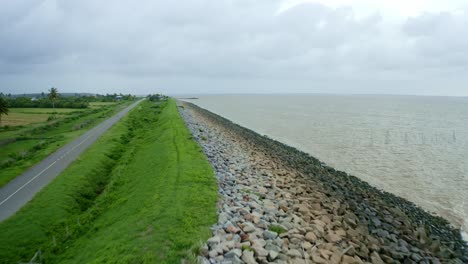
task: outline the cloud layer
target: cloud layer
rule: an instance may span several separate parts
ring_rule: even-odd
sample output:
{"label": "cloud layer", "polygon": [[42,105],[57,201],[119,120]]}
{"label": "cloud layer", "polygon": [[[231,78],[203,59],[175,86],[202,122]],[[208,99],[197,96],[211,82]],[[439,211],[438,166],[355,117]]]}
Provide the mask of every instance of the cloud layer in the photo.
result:
{"label": "cloud layer", "polygon": [[359,14],[353,6],[328,6],[318,3],[301,3],[284,10],[284,2],[263,0],[173,1],[102,1],[22,0],[0,2],[0,91],[16,93],[42,91],[53,85],[67,91],[148,93],[158,91],[170,93],[303,92],[341,93],[383,93],[408,94],[468,95],[468,20],[467,9],[459,8],[454,12],[429,12],[410,17],[387,18],[386,14],[378,11]]}

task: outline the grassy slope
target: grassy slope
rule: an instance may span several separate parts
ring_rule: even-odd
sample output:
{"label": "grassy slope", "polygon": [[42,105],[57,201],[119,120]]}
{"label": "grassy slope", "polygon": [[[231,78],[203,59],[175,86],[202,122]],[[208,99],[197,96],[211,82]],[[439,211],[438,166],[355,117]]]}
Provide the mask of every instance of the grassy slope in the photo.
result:
{"label": "grassy slope", "polygon": [[[83,116],[70,122],[65,122],[58,126],[44,132],[32,132],[10,131],[1,132],[0,134],[2,139],[10,137],[15,137],[21,134],[31,138],[30,140],[20,140],[0,147],[2,150],[0,153],[0,162],[8,159],[10,155],[20,153],[23,151],[27,151],[31,153],[27,159],[21,160],[12,166],[0,169],[0,187],[2,187],[17,176],[61,147],[87,131],[121,109],[128,104],[121,105],[123,106],[113,108],[111,112],[105,109],[98,112]],[[38,151],[32,153],[30,150],[36,145],[42,142],[46,142],[43,148]],[[85,124],[88,122],[91,124],[79,129],[73,128],[78,124]]]}
{"label": "grassy slope", "polygon": [[[161,110],[152,107],[153,103],[144,101],[139,109],[133,111],[125,124],[132,128],[133,139],[125,145],[124,153],[113,167],[108,184],[104,191],[87,210],[81,213],[75,208],[73,196],[79,186],[85,184],[79,180],[100,167],[99,159],[105,159],[102,154],[111,150],[109,144],[122,136],[125,129],[122,122],[117,125],[60,176],[55,180],[18,214],[0,225],[0,260],[18,261],[13,256],[32,256],[38,245],[47,245],[44,255],[48,262],[67,263],[139,263],[143,262],[156,263],[175,263],[190,256],[190,249],[199,241],[203,241],[210,236],[209,226],[216,221],[215,203],[217,198],[217,189],[212,170],[198,145],[192,140],[189,132],[178,114],[175,102],[170,101],[160,114],[154,115]],[[69,239],[59,239],[56,247],[51,246],[53,233],[65,233],[64,225],[59,225],[58,219],[67,218],[71,232]],[[45,230],[50,226],[60,226],[48,234]],[[23,239],[29,250],[19,250]],[[32,233],[37,237],[37,242],[31,244]],[[78,218],[82,221],[78,227],[73,226]],[[50,199],[55,202],[46,206]]]}

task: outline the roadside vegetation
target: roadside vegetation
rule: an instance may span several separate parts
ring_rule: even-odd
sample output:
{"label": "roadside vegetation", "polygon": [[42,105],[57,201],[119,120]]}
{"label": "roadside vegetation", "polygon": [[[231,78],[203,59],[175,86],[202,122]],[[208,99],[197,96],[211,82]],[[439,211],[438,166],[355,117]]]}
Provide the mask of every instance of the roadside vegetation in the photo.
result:
{"label": "roadside vegetation", "polygon": [[183,260],[194,262],[198,244],[210,236],[209,228],[216,220],[217,187],[213,172],[198,144],[191,139],[191,135],[179,115],[174,101],[147,100],[143,102],[107,132],[32,200],[16,214],[0,224],[0,263],[28,262],[39,249],[42,253],[42,263],[179,263]]}
{"label": "roadside vegetation", "polygon": [[[6,184],[24,171],[78,136],[84,133],[100,122],[111,116],[121,110],[132,102],[127,100],[120,100],[117,102],[98,102],[96,107],[82,109],[70,108],[11,108],[5,97],[0,97],[1,104],[0,143],[0,187]],[[43,99],[53,101],[52,106],[56,106],[63,100],[56,89],[52,88],[48,99]]]}
{"label": "roadside vegetation", "polygon": [[8,115],[9,111],[7,102],[4,98],[0,97],[0,128],[2,125],[2,115]]}

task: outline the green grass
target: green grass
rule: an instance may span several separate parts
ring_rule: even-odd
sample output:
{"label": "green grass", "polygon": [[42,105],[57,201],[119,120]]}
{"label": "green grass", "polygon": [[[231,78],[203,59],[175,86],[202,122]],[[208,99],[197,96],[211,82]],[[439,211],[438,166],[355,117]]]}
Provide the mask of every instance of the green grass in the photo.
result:
{"label": "green grass", "polygon": [[278,233],[276,234],[281,234],[287,232],[287,230],[280,226],[275,225],[271,225],[270,227],[269,225],[269,230]]}
{"label": "green grass", "polygon": [[[89,109],[85,111],[74,111],[72,115],[67,115],[52,121],[47,122],[43,122],[39,125],[30,125],[19,129],[0,131],[0,142],[11,139],[15,139],[15,141],[1,145],[0,160],[0,187],[3,186],[20,174],[64,145],[90,129],[102,121],[114,114],[129,103],[126,103],[121,105],[113,107],[112,106],[100,109]],[[35,117],[43,115],[41,114],[26,114]],[[40,109],[36,109],[40,113]]]}
{"label": "green grass", "polygon": [[[29,260],[37,249],[42,249],[45,263],[179,263],[183,259],[191,259],[200,241],[205,241],[210,235],[209,226],[216,222],[216,209],[217,189],[213,172],[203,153],[188,131],[178,113],[175,102],[171,100],[160,107],[154,107],[154,103],[146,101],[104,135],[76,161],[15,215],[0,224],[0,262],[5,263]],[[67,225],[69,232],[66,236]],[[53,236],[56,242],[54,247]]]}
{"label": "green grass", "polygon": [[245,244],[244,243],[241,247],[242,251],[246,250],[249,251],[254,251],[254,249],[249,246]]}

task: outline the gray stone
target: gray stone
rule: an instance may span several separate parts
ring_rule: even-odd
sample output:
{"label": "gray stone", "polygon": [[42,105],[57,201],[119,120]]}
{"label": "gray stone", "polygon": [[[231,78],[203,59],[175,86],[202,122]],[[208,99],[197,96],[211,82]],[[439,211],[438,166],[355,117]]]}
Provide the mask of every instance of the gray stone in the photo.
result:
{"label": "gray stone", "polygon": [[253,245],[252,248],[254,249],[256,256],[261,257],[267,257],[268,255],[268,251],[266,250],[261,246],[257,244],[258,245]]}
{"label": "gray stone", "polygon": [[209,248],[207,244],[203,244],[203,245],[200,249],[200,254],[203,256],[207,257],[209,252]]}
{"label": "gray stone", "polygon": [[374,251],[375,252],[372,252],[370,256],[371,258],[372,264],[384,264],[383,260],[380,257],[378,253]]}
{"label": "gray stone", "polygon": [[257,262],[254,257],[254,252],[248,250],[244,250],[241,259],[247,264],[257,264]]}
{"label": "gray stone", "polygon": [[218,219],[218,223],[221,224],[223,224],[227,222],[229,218],[229,215],[225,212],[221,212],[219,215]]}
{"label": "gray stone", "polygon": [[276,251],[270,250],[268,253],[268,260],[272,261],[276,259],[278,257],[279,253]]}
{"label": "gray stone", "polygon": [[371,220],[373,224],[377,227],[381,226],[381,221],[376,217],[372,217]]}
{"label": "gray stone", "polygon": [[278,261],[279,260],[287,261],[289,258],[286,254],[280,253],[278,257]]}
{"label": "gray stone", "polygon": [[227,258],[231,258],[235,256],[240,257],[241,257],[242,253],[243,252],[239,249],[233,249],[231,250],[224,255]]}
{"label": "gray stone", "polygon": [[259,187],[258,190],[259,193],[261,194],[265,194],[269,191],[264,187]]}
{"label": "gray stone", "polygon": [[252,223],[246,222],[245,224],[244,222],[243,231],[246,233],[251,233],[255,231],[256,231],[256,229],[254,225]]}
{"label": "gray stone", "polygon": [[283,210],[285,212],[287,212],[289,208],[288,209],[288,205],[287,201],[283,200],[280,200],[278,203],[279,208]]}
{"label": "gray stone", "polygon": [[422,258],[419,254],[414,253],[412,254],[411,255],[411,259],[412,259],[417,262],[419,262],[423,259]]}
{"label": "gray stone", "polygon": [[306,261],[303,259],[299,258],[296,258],[289,260],[289,263],[292,264],[306,264]]}
{"label": "gray stone", "polygon": [[298,251],[300,250],[294,249],[290,249],[289,251],[288,249],[287,255],[291,257],[296,257],[301,258],[302,256],[302,254]]}
{"label": "gray stone", "polygon": [[317,239],[316,235],[314,235],[316,234],[312,232],[308,232],[307,234],[306,232],[305,239],[310,242],[315,242]]}
{"label": "gray stone", "polygon": [[210,264],[210,262],[207,258],[203,257],[199,257],[197,258],[198,262],[198,263],[203,264]]}
{"label": "gray stone", "polygon": [[314,253],[316,254],[312,254],[312,257],[313,263],[326,264],[328,263],[328,261],[320,256],[318,252]]}
{"label": "gray stone", "polygon": [[340,241],[341,239],[341,237],[333,232],[329,232],[325,237],[326,240],[330,243],[335,243]]}
{"label": "gray stone", "polygon": [[281,251],[281,247],[277,245],[271,243],[267,243],[267,246],[266,244],[265,249],[269,251],[271,250],[279,252]]}
{"label": "gray stone", "polygon": [[304,241],[303,243],[302,241],[302,247],[305,249],[303,250],[307,250],[313,247],[313,246],[310,242]]}
{"label": "gray stone", "polygon": [[244,262],[236,255],[233,256],[228,258],[229,257],[224,257],[226,258],[221,261],[222,264],[241,264]]}
{"label": "gray stone", "polygon": [[218,236],[214,236],[207,240],[207,244],[211,247],[220,243],[220,237]]}
{"label": "gray stone", "polygon": [[276,206],[272,201],[268,199],[264,199],[263,202],[264,208],[269,211],[272,211],[276,210]]}
{"label": "gray stone", "polygon": [[252,245],[255,246],[265,247],[267,243],[264,239],[255,239],[253,240],[252,241]]}
{"label": "gray stone", "polygon": [[358,262],[352,257],[347,255],[343,255],[341,261],[342,264],[355,264]]}
{"label": "gray stone", "polygon": [[209,253],[209,257],[212,258],[216,258],[214,257],[218,256],[218,252],[215,250],[211,250]]}
{"label": "gray stone", "polygon": [[264,239],[271,240],[275,239],[278,235],[277,233],[272,231],[266,230],[263,233],[263,235]]}
{"label": "gray stone", "polygon": [[240,243],[241,241],[241,236],[237,234],[235,234],[232,239],[232,241],[234,241],[236,243]]}

